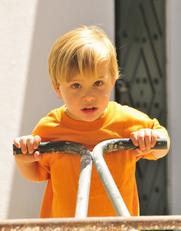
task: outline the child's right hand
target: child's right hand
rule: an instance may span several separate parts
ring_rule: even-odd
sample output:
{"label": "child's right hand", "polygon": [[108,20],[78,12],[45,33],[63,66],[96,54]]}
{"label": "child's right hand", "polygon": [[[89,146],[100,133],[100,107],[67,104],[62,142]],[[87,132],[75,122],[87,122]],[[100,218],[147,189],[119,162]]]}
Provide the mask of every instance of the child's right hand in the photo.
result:
{"label": "child's right hand", "polygon": [[[22,136],[14,139],[14,144],[16,147],[21,149],[23,155],[18,155],[18,158],[22,158],[25,162],[30,162],[39,161],[41,157],[40,153],[37,151],[35,151],[38,147],[41,141],[41,137],[37,135],[36,136],[28,135],[26,136]],[[27,154],[33,154],[31,155],[25,155]]]}

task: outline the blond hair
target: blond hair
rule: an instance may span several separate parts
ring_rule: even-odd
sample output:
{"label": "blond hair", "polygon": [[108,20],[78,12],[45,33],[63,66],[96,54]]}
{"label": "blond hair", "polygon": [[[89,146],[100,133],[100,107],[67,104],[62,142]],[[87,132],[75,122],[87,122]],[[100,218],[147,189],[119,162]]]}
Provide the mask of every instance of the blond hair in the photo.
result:
{"label": "blond hair", "polygon": [[83,75],[90,73],[96,76],[98,65],[104,62],[108,63],[110,72],[112,77],[116,79],[118,78],[118,66],[116,56],[116,52],[114,47],[109,39],[105,33],[102,29],[96,26],[83,26],[69,32],[65,34],[56,41],[53,46],[50,53],[48,61],[49,71],[50,76],[54,87],[57,87],[61,81],[69,81],[74,73]]}

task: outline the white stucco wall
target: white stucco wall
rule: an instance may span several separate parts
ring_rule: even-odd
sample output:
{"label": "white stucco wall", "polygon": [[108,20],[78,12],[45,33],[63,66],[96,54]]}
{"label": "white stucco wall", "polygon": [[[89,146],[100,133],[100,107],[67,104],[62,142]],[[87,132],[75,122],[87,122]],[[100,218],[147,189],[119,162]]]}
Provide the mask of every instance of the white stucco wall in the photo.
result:
{"label": "white stucco wall", "polygon": [[0,94],[0,122],[1,120],[0,138],[0,219],[7,218],[15,218],[38,217],[39,209],[43,188],[43,184],[37,184],[28,182],[20,176],[15,167],[12,152],[12,139],[20,135],[28,134],[42,115],[46,114],[49,110],[60,104],[49,84],[47,68],[47,59],[50,48],[55,39],[60,35],[74,27],[84,24],[96,24],[102,26],[113,41],[114,39],[114,1],[94,0],[60,0],[42,0],[44,1],[36,0],[27,1],[17,0],[0,0],[0,85],[1,89]]}
{"label": "white stucco wall", "polygon": [[36,1],[27,2],[18,0],[12,1],[5,0],[0,2],[0,89],[0,120],[1,122],[0,137],[0,193],[1,197],[0,202],[0,218],[6,218],[8,215],[9,207],[9,203],[11,199],[11,196],[14,191],[18,192],[18,188],[12,188],[14,177],[14,160],[12,154],[12,139],[19,134],[21,123],[25,93],[26,91],[27,73],[28,75],[30,53],[32,40],[32,36],[34,32],[34,26],[36,14]]}

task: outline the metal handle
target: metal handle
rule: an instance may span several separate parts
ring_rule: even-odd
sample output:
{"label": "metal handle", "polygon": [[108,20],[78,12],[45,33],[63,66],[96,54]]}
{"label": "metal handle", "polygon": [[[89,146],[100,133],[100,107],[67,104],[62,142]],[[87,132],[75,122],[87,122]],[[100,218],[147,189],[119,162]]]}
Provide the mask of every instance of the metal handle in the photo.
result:
{"label": "metal handle", "polygon": [[[49,142],[42,142],[40,143],[38,148],[34,151],[39,151],[41,154],[46,153],[64,152],[69,153],[75,154],[79,154],[83,153],[88,150],[87,149],[85,146],[79,143],[74,142],[62,141],[53,141]],[[21,148],[17,148],[13,143],[13,154],[16,155],[22,154]]]}
{"label": "metal handle", "polygon": [[[92,168],[92,159],[94,163],[101,178],[107,192],[109,196],[118,215],[123,216],[130,216],[129,212],[117,187],[115,183],[103,157],[103,153],[108,152],[118,151],[132,149],[136,149],[131,140],[132,139],[125,138],[123,139],[112,139],[103,141],[95,146],[92,152],[91,152],[83,145],[79,143],[63,141],[41,142],[37,150],[41,153],[49,153],[62,152],[80,154],[82,158],[81,159],[81,167],[78,186],[77,201],[76,206],[75,217],[80,218],[86,218],[88,211],[88,206],[89,198],[90,184]],[[167,141],[164,139],[158,139],[153,149],[166,149],[167,145]],[[21,149],[13,145],[13,155],[21,154]]]}
{"label": "metal handle", "polygon": [[[62,152],[72,153],[76,153],[80,154],[86,151],[87,149],[85,146],[79,143],[74,142],[62,141],[53,141],[49,142],[41,142],[39,146],[36,150],[42,153]],[[122,138],[124,139],[114,139],[110,140],[110,142],[106,147],[104,150],[104,152],[110,152],[118,150],[123,150],[136,149],[137,147],[132,143],[131,139],[127,138]],[[166,149],[167,147],[167,140],[165,139],[158,139],[155,146],[154,145],[153,149]],[[22,154],[21,149],[16,147],[17,146],[13,145],[13,155]]]}

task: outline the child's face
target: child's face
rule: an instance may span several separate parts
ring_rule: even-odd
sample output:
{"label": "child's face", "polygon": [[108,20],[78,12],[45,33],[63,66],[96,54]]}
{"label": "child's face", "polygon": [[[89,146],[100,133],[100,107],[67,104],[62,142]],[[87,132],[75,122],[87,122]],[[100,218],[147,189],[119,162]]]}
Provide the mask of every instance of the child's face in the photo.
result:
{"label": "child's face", "polygon": [[99,67],[97,76],[95,77],[87,76],[83,76],[83,77],[79,74],[73,76],[71,80],[67,82],[66,81],[62,81],[59,87],[57,92],[64,102],[67,108],[67,114],[72,118],[77,120],[86,121],[93,121],[101,117],[104,113],[108,104],[109,100],[115,81],[111,76],[107,65],[104,64]]}

